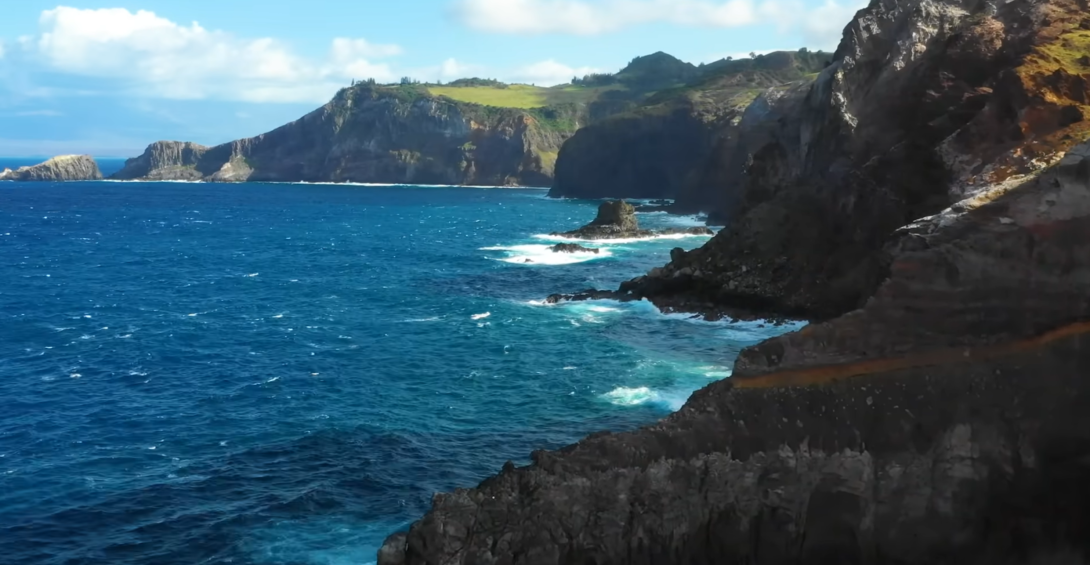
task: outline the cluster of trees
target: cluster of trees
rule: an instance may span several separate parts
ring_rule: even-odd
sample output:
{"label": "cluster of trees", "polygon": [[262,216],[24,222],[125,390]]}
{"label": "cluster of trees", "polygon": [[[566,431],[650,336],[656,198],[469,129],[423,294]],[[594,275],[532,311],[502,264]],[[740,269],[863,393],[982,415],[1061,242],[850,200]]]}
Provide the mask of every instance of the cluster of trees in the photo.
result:
{"label": "cluster of trees", "polygon": [[592,73],[583,76],[582,78],[577,77],[573,77],[571,84],[575,85],[592,87],[597,86],[606,86],[617,83],[618,81],[617,77],[611,73]]}
{"label": "cluster of trees", "polygon": [[509,85],[496,79],[488,79],[476,77],[464,78],[455,80],[450,82],[448,86],[475,87],[484,87],[507,88]]}

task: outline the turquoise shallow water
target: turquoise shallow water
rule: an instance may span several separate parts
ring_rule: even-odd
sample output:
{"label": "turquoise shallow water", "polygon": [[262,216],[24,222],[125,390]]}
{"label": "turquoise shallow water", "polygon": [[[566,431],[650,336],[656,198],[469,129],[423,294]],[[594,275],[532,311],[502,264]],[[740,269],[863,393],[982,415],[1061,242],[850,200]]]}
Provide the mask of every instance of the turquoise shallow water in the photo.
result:
{"label": "turquoise shallow water", "polygon": [[[592,218],[597,202],[549,201],[543,191],[452,188],[98,182],[57,184],[0,183],[0,424],[0,552],[5,563],[110,563],[359,564],[372,562],[382,538],[426,512],[433,492],[474,485],[510,459],[522,463],[533,449],[560,447],[598,429],[624,430],[652,422],[680,406],[692,391],[727,375],[739,348],[784,330],[754,324],[705,323],[659,314],[651,305],[598,302],[545,307],[534,302],[553,292],[612,286],[665,262],[672,246],[696,247],[703,237],[610,244],[600,256],[558,257],[544,250],[546,232],[574,228]],[[653,214],[640,217],[648,227],[693,223],[692,219]]]}

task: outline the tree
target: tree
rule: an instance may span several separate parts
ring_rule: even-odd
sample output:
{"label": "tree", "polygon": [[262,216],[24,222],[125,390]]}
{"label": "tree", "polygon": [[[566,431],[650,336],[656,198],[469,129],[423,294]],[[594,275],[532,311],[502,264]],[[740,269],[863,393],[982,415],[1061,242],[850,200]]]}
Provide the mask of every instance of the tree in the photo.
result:
{"label": "tree", "polygon": [[756,59],[757,57],[757,56],[756,52],[750,52],[749,56],[750,56],[751,59]]}

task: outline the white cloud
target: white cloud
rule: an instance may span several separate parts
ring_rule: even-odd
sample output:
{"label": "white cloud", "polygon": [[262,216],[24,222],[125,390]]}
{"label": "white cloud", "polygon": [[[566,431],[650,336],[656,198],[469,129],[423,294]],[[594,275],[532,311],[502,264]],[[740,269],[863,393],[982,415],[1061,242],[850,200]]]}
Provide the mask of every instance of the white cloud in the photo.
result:
{"label": "white cloud", "polygon": [[457,0],[454,13],[466,25],[481,31],[512,34],[534,34],[549,33],[579,35],[597,35],[648,23],[663,22],[682,26],[726,28],[760,24],[778,24],[783,29],[800,30],[808,41],[827,42],[832,35],[839,39],[839,33],[855,11],[866,5],[866,0],[826,0],[822,6],[810,10],[798,0]]}
{"label": "white cloud", "polygon": [[757,21],[755,0],[733,0],[716,2],[705,0],[609,0],[594,2],[583,0],[460,0],[455,9],[458,16],[467,25],[483,31],[515,34],[536,33],[560,33],[580,35],[595,35],[641,24],[662,21],[683,25],[698,25],[716,27],[731,27],[751,24]]}
{"label": "white cloud", "polygon": [[285,45],[271,38],[243,39],[221,31],[210,31],[195,23],[181,25],[144,10],[133,12],[123,9],[82,9],[59,7],[42,13],[40,20],[41,34],[35,38],[20,38],[23,45],[31,45],[49,68],[77,75],[133,81],[143,94],[178,99],[214,98],[260,102],[322,102],[351,79],[375,78],[380,81],[392,81],[396,75],[389,66],[372,60],[400,54],[401,48],[395,45],[372,44],[362,39],[337,38],[332,41],[328,57],[321,61],[297,56]]}
{"label": "white cloud", "polygon": [[30,111],[24,111],[18,112],[14,115],[21,117],[59,117],[64,115],[61,112],[53,110],[32,110]]}
{"label": "white cloud", "polygon": [[582,67],[575,68],[565,65],[554,60],[550,59],[522,67],[509,74],[514,82],[534,84],[540,86],[551,86],[570,82],[573,77],[581,77],[587,74],[601,72],[598,68]]}

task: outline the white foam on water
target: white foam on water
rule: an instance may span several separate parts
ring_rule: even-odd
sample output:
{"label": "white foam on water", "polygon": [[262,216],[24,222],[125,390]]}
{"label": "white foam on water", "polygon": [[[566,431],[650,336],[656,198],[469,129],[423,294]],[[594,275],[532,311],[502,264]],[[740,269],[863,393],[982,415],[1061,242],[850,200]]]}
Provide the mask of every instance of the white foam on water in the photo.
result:
{"label": "white foam on water", "polygon": [[[663,234],[646,237],[636,238],[591,239],[577,238],[547,234],[536,234],[531,237],[538,239],[560,242],[581,243],[589,243],[599,245],[624,244],[636,243],[663,240],[678,240],[692,238],[702,238],[707,239],[712,236],[707,235],[682,233],[680,234]],[[604,253],[608,250],[601,250]]]}
{"label": "white foam on water", "polygon": [[251,274],[246,275],[245,274],[246,278],[251,278],[259,276],[260,273],[253,273]]}
{"label": "white foam on water", "polygon": [[488,312],[484,312],[486,313],[475,314],[471,316],[472,321],[473,320],[478,320],[490,317],[492,313]]}
{"label": "white foam on water", "polygon": [[442,319],[438,316],[434,317],[415,319],[409,319],[403,320],[403,323],[422,323],[439,321]]}
{"label": "white foam on water", "polygon": [[618,387],[602,395],[602,398],[615,405],[622,406],[636,406],[655,401],[659,398],[658,393],[646,386],[633,388],[625,387]]}
{"label": "white foam on water", "polygon": [[507,255],[497,260],[513,264],[538,265],[563,265],[579,263],[611,256],[611,252],[607,249],[600,249],[598,253],[583,251],[569,253],[553,251],[549,245],[539,244],[526,244],[510,246],[497,246],[481,248],[482,251],[501,251]]}

